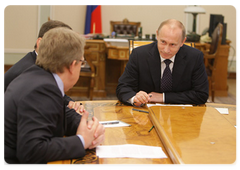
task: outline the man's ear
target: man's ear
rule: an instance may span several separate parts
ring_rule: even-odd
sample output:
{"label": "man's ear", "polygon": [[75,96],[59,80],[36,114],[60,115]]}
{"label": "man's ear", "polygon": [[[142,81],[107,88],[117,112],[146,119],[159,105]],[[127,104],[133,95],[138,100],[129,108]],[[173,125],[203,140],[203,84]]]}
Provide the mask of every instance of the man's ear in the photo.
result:
{"label": "man's ear", "polygon": [[36,45],[36,50],[35,48],[36,52],[38,52],[39,46],[42,39],[40,36],[37,40]]}
{"label": "man's ear", "polygon": [[185,42],[187,38],[188,37],[185,37],[182,43],[181,48]]}
{"label": "man's ear", "polygon": [[76,62],[78,61],[74,60],[69,67],[69,72],[72,73],[73,73],[76,66]]}

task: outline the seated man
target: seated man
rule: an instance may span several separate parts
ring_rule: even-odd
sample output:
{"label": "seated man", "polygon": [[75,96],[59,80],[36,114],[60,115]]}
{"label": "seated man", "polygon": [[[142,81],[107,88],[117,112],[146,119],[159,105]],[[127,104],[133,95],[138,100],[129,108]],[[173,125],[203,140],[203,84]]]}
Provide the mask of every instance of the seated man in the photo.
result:
{"label": "seated man", "polygon": [[85,109],[82,116],[76,112],[69,114],[65,112],[64,96],[66,91],[73,87],[78,80],[82,65],[84,61],[83,55],[84,51],[85,40],[78,34],[69,29],[63,28],[55,28],[48,31],[41,40],[36,63],[27,69],[10,83],[5,93],[4,134],[4,155],[6,163],[46,163],[50,161],[60,160],[83,157],[87,148],[93,148],[100,144],[104,139],[104,127],[98,122],[97,118],[93,117],[92,121],[88,121],[88,113]]}
{"label": "seated man", "polygon": [[[187,104],[204,104],[208,98],[208,78],[205,70],[203,54],[202,52],[194,48],[184,45],[186,39],[185,34],[185,29],[182,23],[173,19],[162,22],[157,31],[157,41],[147,45],[139,47],[133,50],[130,56],[124,72],[119,79],[118,85],[116,91],[118,99],[124,103],[128,103],[136,106],[140,106],[148,102],[172,103]],[[165,60],[170,61],[166,65],[164,60]]]}
{"label": "seated man", "polygon": [[[30,52],[26,55],[9,69],[4,75],[4,93],[11,82],[13,80],[18,76],[24,71],[28,68],[34,64],[35,64],[37,56],[40,43],[42,38],[47,31],[54,28],[58,27],[62,27],[70,29],[72,29],[71,27],[64,23],[60,21],[55,20],[51,20],[46,22],[40,27],[39,33],[35,46],[34,45],[35,50],[31,52]],[[74,102],[70,97],[65,95],[64,97],[65,99],[65,104],[68,105],[68,108],[65,108],[70,112],[73,110],[69,110],[72,108],[81,113],[82,112],[84,108],[83,105],[80,105],[80,102]]]}

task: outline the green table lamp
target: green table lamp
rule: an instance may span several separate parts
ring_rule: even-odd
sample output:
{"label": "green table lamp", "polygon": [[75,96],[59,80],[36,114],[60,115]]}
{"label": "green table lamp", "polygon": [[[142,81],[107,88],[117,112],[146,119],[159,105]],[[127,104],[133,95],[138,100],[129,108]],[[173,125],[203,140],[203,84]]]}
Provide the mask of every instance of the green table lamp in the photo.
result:
{"label": "green table lamp", "polygon": [[187,13],[191,13],[193,16],[193,24],[192,31],[191,33],[187,35],[187,41],[198,42],[200,39],[200,35],[196,34],[196,18],[198,14],[205,14],[205,12],[204,8],[194,5],[195,6],[189,6],[184,9],[184,12]]}

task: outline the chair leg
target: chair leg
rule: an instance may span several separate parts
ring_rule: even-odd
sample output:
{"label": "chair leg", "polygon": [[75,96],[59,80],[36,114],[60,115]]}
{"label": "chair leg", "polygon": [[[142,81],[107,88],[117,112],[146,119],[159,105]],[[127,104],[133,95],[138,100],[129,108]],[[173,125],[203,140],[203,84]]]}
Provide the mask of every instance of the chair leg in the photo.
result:
{"label": "chair leg", "polygon": [[212,102],[214,102],[215,92],[215,82],[212,82],[211,84],[211,88],[212,98]]}
{"label": "chair leg", "polygon": [[212,92],[212,102],[214,102],[214,91],[212,90],[211,94]]}
{"label": "chair leg", "polygon": [[89,97],[91,101],[93,99],[93,95],[94,83],[94,78],[92,77],[90,81],[89,93]]}

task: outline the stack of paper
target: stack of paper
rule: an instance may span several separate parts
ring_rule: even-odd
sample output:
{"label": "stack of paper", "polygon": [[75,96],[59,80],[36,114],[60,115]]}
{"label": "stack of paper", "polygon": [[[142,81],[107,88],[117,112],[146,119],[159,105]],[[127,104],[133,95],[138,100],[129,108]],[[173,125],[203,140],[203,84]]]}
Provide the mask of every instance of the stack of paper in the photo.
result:
{"label": "stack of paper", "polygon": [[158,106],[178,106],[187,107],[191,107],[194,105],[186,104],[161,104],[158,103],[154,104],[147,104],[147,107]]}
{"label": "stack of paper", "polygon": [[164,152],[163,152],[161,147],[148,146],[140,145],[127,144],[123,145],[115,145],[101,146],[97,146],[96,151],[96,155],[100,157],[98,158],[121,158],[125,157],[134,158],[167,158],[167,157]]}

